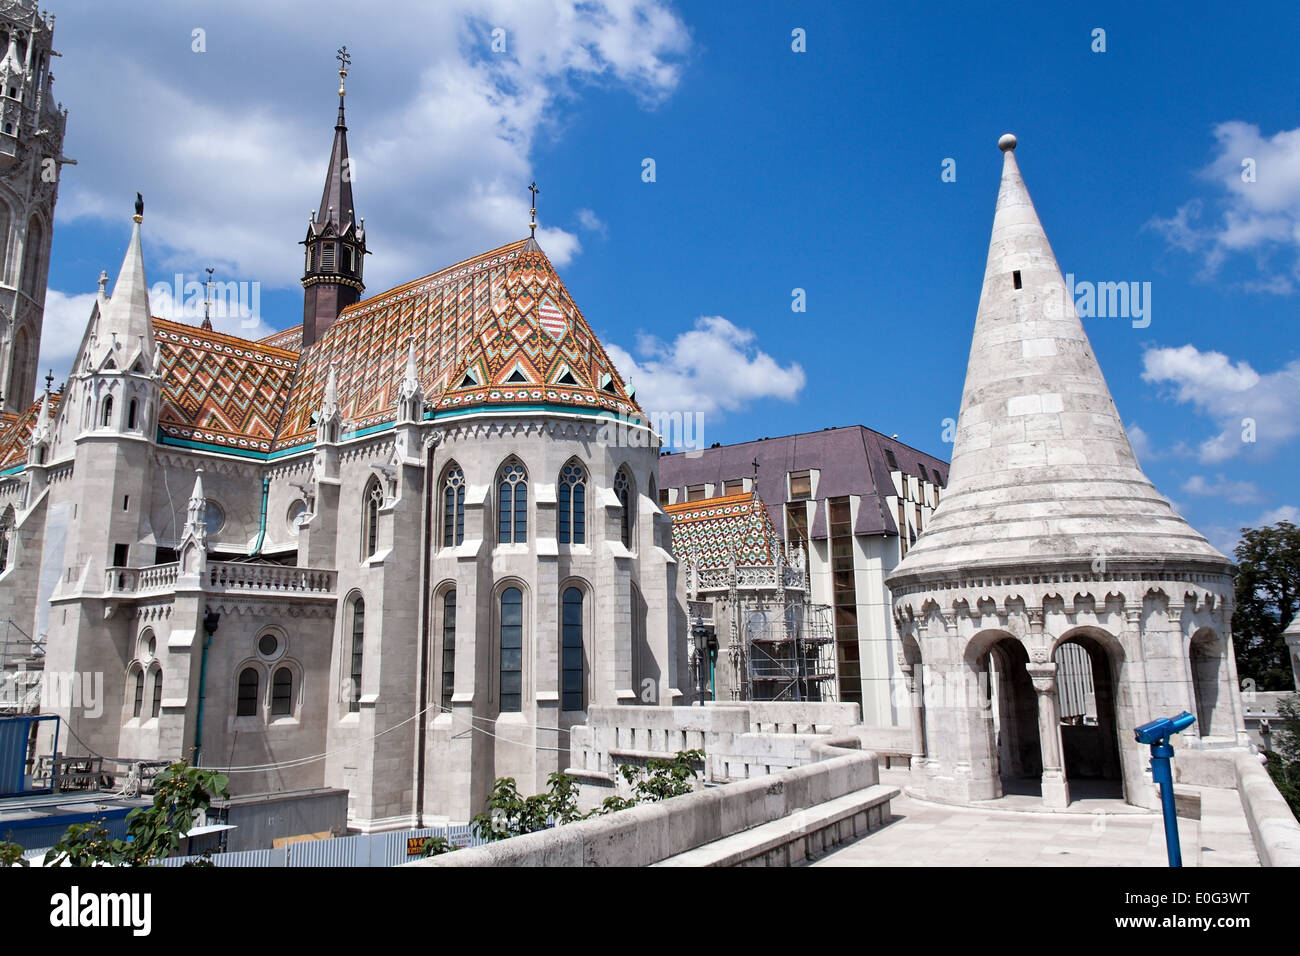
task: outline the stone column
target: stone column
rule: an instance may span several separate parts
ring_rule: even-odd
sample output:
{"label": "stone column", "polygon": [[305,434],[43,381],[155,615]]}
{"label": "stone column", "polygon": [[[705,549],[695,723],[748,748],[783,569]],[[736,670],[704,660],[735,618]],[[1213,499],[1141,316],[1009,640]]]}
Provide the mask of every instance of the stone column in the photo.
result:
{"label": "stone column", "polygon": [[1056,664],[1051,662],[1039,663],[1030,662],[1025,664],[1038,698],[1038,714],[1041,752],[1043,768],[1042,775],[1042,794],[1044,806],[1065,809],[1069,804],[1069,790],[1063,767],[1059,712],[1056,690]]}
{"label": "stone column", "polygon": [[920,661],[914,664],[900,660],[900,668],[905,681],[908,694],[912,742],[911,746],[910,765],[911,774],[916,777],[919,785],[923,786],[922,774],[926,758],[924,727],[922,674]]}

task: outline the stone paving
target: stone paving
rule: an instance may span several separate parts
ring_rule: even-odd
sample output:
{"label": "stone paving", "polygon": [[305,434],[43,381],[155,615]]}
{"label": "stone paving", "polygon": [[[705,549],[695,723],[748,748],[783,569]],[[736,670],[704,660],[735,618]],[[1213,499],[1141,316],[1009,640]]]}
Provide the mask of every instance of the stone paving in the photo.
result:
{"label": "stone paving", "polygon": [[[902,794],[891,803],[894,822],[809,864],[815,866],[1167,866],[1162,816],[1117,801],[1090,800],[1072,804],[1069,811],[1002,810],[991,807],[972,808],[937,805]],[[1201,796],[1201,820],[1178,819],[1184,866],[1259,866],[1237,791],[1179,786],[1178,793]],[[906,775],[882,770],[880,782],[905,787]]]}

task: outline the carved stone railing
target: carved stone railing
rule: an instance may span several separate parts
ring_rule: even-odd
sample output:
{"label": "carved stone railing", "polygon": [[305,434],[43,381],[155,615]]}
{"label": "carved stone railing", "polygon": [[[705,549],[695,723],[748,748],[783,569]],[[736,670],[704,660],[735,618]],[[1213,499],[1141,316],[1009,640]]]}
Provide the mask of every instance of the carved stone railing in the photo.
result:
{"label": "carved stone railing", "polygon": [[756,566],[739,566],[734,569],[734,578],[731,568],[718,568],[702,569],[697,572],[697,588],[699,592],[711,592],[725,591],[735,588],[745,590],[775,590],[779,588],[803,590],[804,586],[803,571],[789,566],[760,565]]}
{"label": "carved stone railing", "polygon": [[216,591],[261,593],[272,592],[306,595],[332,596],[336,591],[337,574],[334,570],[232,562],[211,562],[208,567],[206,585],[207,589]]}
{"label": "carved stone railing", "polygon": [[112,567],[106,570],[105,593],[109,595],[135,595],[173,589],[178,575],[178,564],[174,562],[141,568]]}

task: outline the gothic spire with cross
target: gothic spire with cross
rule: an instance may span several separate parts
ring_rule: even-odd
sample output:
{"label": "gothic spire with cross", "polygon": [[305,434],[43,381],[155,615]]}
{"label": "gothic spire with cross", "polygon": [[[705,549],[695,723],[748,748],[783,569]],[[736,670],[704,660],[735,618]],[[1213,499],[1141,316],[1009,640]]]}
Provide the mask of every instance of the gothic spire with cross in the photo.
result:
{"label": "gothic spire with cross", "polygon": [[305,292],[301,345],[305,348],[318,341],[344,308],[359,301],[364,291],[363,272],[366,251],[364,221],[355,217],[352,184],[355,177],[355,165],[348,152],[345,112],[346,81],[352,60],[346,46],[341,46],[335,56],[339,64],[338,113],[333,144],[320,204],[310,217],[307,235],[302,243],[306,248],[303,284]]}
{"label": "gothic spire with cross", "polygon": [[530,238],[535,239],[535,231],[537,226],[536,215],[537,211],[536,206],[536,196],[540,191],[534,179],[528,188],[532,195],[530,227]]}

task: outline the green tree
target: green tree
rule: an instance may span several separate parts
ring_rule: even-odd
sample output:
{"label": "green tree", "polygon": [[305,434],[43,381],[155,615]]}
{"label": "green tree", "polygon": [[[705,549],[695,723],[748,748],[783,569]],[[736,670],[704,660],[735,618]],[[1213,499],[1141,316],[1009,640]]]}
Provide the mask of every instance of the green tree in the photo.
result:
{"label": "green tree", "polygon": [[1242,538],[1236,549],[1235,609],[1232,626],[1239,676],[1244,680],[1253,680],[1256,691],[1287,690],[1294,686],[1287,649],[1282,634],[1300,608],[1300,529],[1290,522],[1282,521],[1274,525],[1256,529],[1242,528]]}
{"label": "green tree", "polygon": [[577,783],[574,778],[561,772],[552,772],[548,778],[548,792],[524,798],[519,792],[514,778],[498,778],[486,803],[484,811],[472,818],[470,825],[478,836],[491,842],[545,829],[550,826],[568,823],[581,818],[577,805]]}
{"label": "green tree", "polygon": [[210,806],[212,799],[229,796],[227,776],[193,767],[182,761],[168,767],[154,778],[154,801],[150,807],[133,809],[127,816],[127,840],[112,840],[100,821],[73,825],[45,855],[45,866],[68,864],[74,866],[110,865],[115,866],[145,866],[172,855],[179,847],[180,841],[193,827],[196,814]]}
{"label": "green tree", "polygon": [[651,803],[692,792],[695,780],[699,773],[696,765],[702,765],[705,755],[703,750],[680,751],[670,758],[650,758],[644,767],[624,764],[619,766],[619,773],[632,788],[631,799],[615,796],[606,798],[598,809],[592,812],[592,816],[615,812],[644,803]]}

